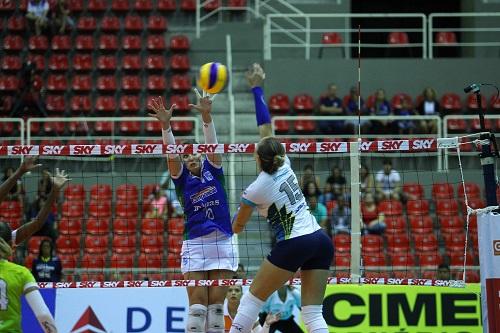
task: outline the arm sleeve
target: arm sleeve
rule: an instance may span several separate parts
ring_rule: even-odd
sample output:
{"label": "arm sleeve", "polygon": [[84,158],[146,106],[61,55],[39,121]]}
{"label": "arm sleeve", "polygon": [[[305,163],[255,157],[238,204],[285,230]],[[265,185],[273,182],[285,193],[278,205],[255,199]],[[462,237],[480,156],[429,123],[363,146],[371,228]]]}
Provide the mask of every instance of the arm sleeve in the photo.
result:
{"label": "arm sleeve", "polygon": [[296,303],[296,305],[300,310],[301,306],[301,297],[298,291],[293,289],[292,294]]}
{"label": "arm sleeve", "polygon": [[246,204],[253,207],[257,206],[259,198],[258,197],[258,187],[255,182],[251,184],[247,187],[247,189],[243,192],[242,196],[241,201]]}
{"label": "arm sleeve", "polygon": [[27,292],[25,296],[27,302],[30,307],[33,311],[40,325],[45,333],[57,333],[57,330],[54,318],[53,317],[43,299],[38,289]]}

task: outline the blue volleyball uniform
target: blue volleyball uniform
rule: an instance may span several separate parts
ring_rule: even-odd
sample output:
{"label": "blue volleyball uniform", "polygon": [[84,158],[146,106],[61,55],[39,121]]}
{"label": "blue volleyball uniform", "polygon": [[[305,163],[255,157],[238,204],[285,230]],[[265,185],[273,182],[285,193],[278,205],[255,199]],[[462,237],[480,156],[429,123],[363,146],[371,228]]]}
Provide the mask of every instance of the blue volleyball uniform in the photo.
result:
{"label": "blue volleyball uniform", "polygon": [[191,174],[184,165],[180,176],[176,178],[172,177],[176,189],[177,195],[184,209],[185,219],[185,224],[184,239],[189,240],[208,235],[216,231],[220,232],[228,237],[232,235],[232,230],[227,195],[225,187],[225,180],[222,167],[215,167],[207,158],[202,162],[201,173],[201,178]]}

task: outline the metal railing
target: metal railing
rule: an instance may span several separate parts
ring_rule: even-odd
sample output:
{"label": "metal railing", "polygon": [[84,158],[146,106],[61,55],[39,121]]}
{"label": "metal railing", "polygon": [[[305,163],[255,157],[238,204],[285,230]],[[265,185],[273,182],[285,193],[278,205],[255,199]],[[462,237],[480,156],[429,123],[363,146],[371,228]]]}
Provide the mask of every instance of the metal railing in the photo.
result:
{"label": "metal railing", "polygon": [[[428,24],[429,57],[431,60],[434,56],[434,48],[459,47],[500,47],[500,39],[497,34],[495,38],[488,40],[488,38],[484,41],[478,41],[466,42],[458,41],[447,43],[437,43],[433,40],[439,32],[450,32],[455,34],[455,38],[457,37],[456,33],[480,33],[483,35],[477,37],[483,37],[485,33],[500,32],[500,12],[485,12],[481,13],[469,12],[464,13],[433,13],[429,15]],[[439,28],[439,19],[443,18],[448,19],[453,17],[458,18],[475,18],[475,25],[476,25],[485,23],[485,27],[453,27]],[[494,27],[488,26],[493,22],[497,23]],[[484,21],[489,18],[490,19],[495,18],[495,20]]]}
{"label": "metal railing", "polygon": [[5,124],[11,123],[18,124],[19,131],[19,135],[17,136],[12,136],[6,137],[4,136],[0,137],[0,145],[4,144],[7,141],[16,140],[14,141],[19,141],[21,145],[24,145],[25,131],[25,126],[24,119],[20,118],[11,118],[5,117],[7,118],[0,118],[0,126],[2,129],[0,132],[3,136],[3,132],[4,124]]}
{"label": "metal railing", "polygon": [[[352,14],[348,13],[336,14],[306,14],[270,14],[266,16],[266,23],[264,29],[264,57],[267,61],[272,59],[272,50],[275,48],[303,48],[306,60],[310,59],[311,55],[311,49],[317,49],[325,47],[339,47],[344,49],[345,56],[348,57],[349,53],[349,48],[358,46],[357,42],[351,42],[350,34],[358,31],[355,29],[351,28],[351,18],[365,18],[378,19],[386,21],[389,19],[415,19],[418,23],[412,28],[403,29],[383,28],[372,29],[366,28],[362,28],[362,34],[373,33],[406,32],[421,34],[421,42],[404,44],[372,43],[362,43],[362,48],[400,48],[417,47],[422,49],[422,58],[427,58],[427,17],[423,14],[404,13],[398,14]],[[320,41],[324,33],[331,33],[336,32],[342,36],[342,42],[338,44],[324,44]],[[296,22],[303,22],[298,27],[285,29],[283,27],[275,29],[274,27],[284,20],[289,20],[294,18]],[[283,36],[288,36],[288,40],[281,42],[275,42],[273,38],[286,38]],[[336,26],[341,28],[333,28]]]}

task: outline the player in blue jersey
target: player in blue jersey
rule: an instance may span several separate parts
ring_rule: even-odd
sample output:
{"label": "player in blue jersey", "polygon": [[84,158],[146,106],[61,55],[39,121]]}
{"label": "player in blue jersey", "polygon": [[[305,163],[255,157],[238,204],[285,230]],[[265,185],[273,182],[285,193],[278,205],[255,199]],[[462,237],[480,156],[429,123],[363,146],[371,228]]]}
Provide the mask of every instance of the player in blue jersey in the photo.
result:
{"label": "player in blue jersey", "polygon": [[[184,239],[181,252],[181,269],[186,279],[219,279],[230,278],[237,269],[236,249],[232,241],[232,231],[224,175],[222,167],[222,159],[220,154],[207,154],[205,158],[199,154],[185,154],[181,156],[176,154],[168,156],[167,164],[176,189],[177,195],[184,209],[185,221]],[[223,303],[228,288],[222,287],[197,287],[187,287],[188,297],[190,303],[186,332],[197,332],[224,333]],[[152,101],[150,114],[161,122],[163,140],[164,144],[176,144],[170,125],[170,121],[174,104],[167,110],[162,100],[159,98]],[[209,96],[199,96],[199,103],[190,107],[200,112],[203,123],[203,130],[206,144],[217,144],[217,139],[214,125],[211,115],[211,106],[212,102]]]}
{"label": "player in blue jersey", "polygon": [[233,230],[236,234],[242,231],[256,207],[259,214],[269,221],[277,241],[267,258],[263,262],[249,290],[242,299],[229,333],[249,333],[256,318],[269,296],[293,276],[297,270],[301,268],[301,278],[302,318],[309,333],[328,333],[328,328],[322,313],[322,305],[330,266],[333,256],[333,246],[331,240],[322,230],[311,213],[298,184],[297,178],[291,167],[283,146],[277,139],[271,136],[272,132],[270,114],[264,99],[262,84],[265,75],[260,65],[256,64],[247,76],[254,95],[257,121],[261,138],[256,150],[256,162],[261,171],[255,181],[247,187],[242,196],[239,210],[233,221]]}

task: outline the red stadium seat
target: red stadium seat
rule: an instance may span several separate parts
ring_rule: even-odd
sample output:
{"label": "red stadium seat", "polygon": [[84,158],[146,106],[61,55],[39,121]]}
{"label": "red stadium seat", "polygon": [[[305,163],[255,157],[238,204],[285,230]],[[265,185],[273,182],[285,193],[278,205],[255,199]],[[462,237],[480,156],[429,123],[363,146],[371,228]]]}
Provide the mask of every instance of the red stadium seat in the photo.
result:
{"label": "red stadium seat", "polygon": [[6,26],[8,31],[14,33],[21,33],[25,31],[26,27],[26,18],[23,16],[10,16],[7,21],[7,25]]}
{"label": "red stadium seat", "polygon": [[99,235],[107,235],[109,232],[109,218],[107,217],[99,218],[93,217],[89,217],[85,224],[86,226],[86,231],[88,234]]}
{"label": "red stadium seat", "polygon": [[466,238],[464,230],[459,231],[461,232],[447,233],[442,234],[446,249],[449,253],[463,251],[465,247],[465,240]]}
{"label": "red stadium seat", "polygon": [[112,190],[110,185],[106,184],[96,184],[91,186],[90,191],[90,198],[92,201],[107,200],[111,200],[112,196]]}
{"label": "red stadium seat", "polygon": [[98,57],[97,62],[97,68],[101,71],[110,71],[114,72],[116,70],[117,66],[117,61],[115,56],[111,55],[103,55]]}
{"label": "red stadium seat", "polygon": [[[468,199],[468,206],[473,209],[479,209],[484,208],[487,206],[485,201],[484,201],[480,198],[474,197],[476,198],[473,197],[469,198]],[[460,201],[460,205],[462,210],[462,213],[465,217],[467,214],[467,208],[465,204],[465,201]]]}
{"label": "red stadium seat", "polygon": [[45,68],[46,67],[45,62],[45,57],[44,55],[34,54],[28,54],[28,60],[35,65],[37,71],[43,71]]}
{"label": "red stadium seat", "polygon": [[19,87],[19,80],[16,76],[10,75],[8,76],[4,76],[0,77],[0,90],[12,92],[17,91]]}
{"label": "red stadium seat", "polygon": [[141,252],[149,254],[154,253],[162,253],[164,244],[163,243],[163,235],[155,234],[157,235],[142,235],[141,240]]}
{"label": "red stadium seat", "polygon": [[150,55],[145,58],[145,62],[144,67],[148,70],[155,71],[162,71],[166,69],[165,57],[160,55]]}
{"label": "red stadium seat", "polygon": [[83,1],[79,0],[71,0],[67,1],[70,12],[74,13],[78,13],[83,11],[84,9],[83,5]]}
{"label": "red stadium seat", "polygon": [[450,265],[453,266],[458,266],[462,267],[464,264],[464,260],[466,265],[467,266],[472,266],[475,264],[473,255],[469,252],[468,251],[467,256],[464,256],[464,242],[460,251],[452,253],[449,254],[450,260]]}
{"label": "red stadium seat", "polygon": [[88,210],[89,216],[98,218],[102,219],[111,217],[111,206],[109,201],[105,201],[100,198],[99,197],[99,201],[90,201],[88,208]]}
{"label": "red stadium seat", "polygon": [[416,252],[421,252],[419,253],[428,252],[433,252],[437,251],[438,247],[438,243],[435,235],[433,234],[417,234],[413,236],[414,238],[414,247]]}
{"label": "red stadium seat", "polygon": [[141,81],[139,76],[135,76],[127,75],[122,77],[122,89],[127,92],[137,92],[141,90]]}
{"label": "red stadium seat", "polygon": [[435,43],[440,44],[456,44],[457,42],[456,34],[453,32],[437,32],[435,36]]}
{"label": "red stadium seat", "polygon": [[458,210],[458,206],[457,202],[453,199],[442,199],[436,201],[436,214],[440,216],[445,215],[456,215]]}
{"label": "red stadium seat", "polygon": [[134,218],[115,218],[113,221],[113,233],[116,234],[135,234],[136,230],[137,220]]}
{"label": "red stadium seat", "polygon": [[204,10],[208,11],[212,11],[218,9],[222,4],[221,5],[221,0],[208,0],[210,1],[206,1],[204,7],[203,5]]}
{"label": "red stadium seat", "polygon": [[139,97],[134,95],[124,95],[120,97],[119,107],[120,111],[125,113],[138,113],[140,108],[140,104]]}
{"label": "red stadium seat", "polygon": [[309,113],[313,111],[314,109],[314,102],[313,97],[307,94],[302,94],[294,96],[293,105],[294,109],[296,112],[305,113]]}
{"label": "red stadium seat", "polygon": [[450,113],[459,112],[462,110],[462,104],[460,98],[457,94],[453,93],[447,93],[442,96],[440,103],[441,107],[446,114]]}
{"label": "red stadium seat", "polygon": [[443,199],[450,199],[454,197],[454,190],[452,185],[448,183],[434,183],[432,186],[432,196],[434,200]]}
{"label": "red stadium seat", "polygon": [[46,85],[47,90],[52,91],[65,91],[67,88],[67,81],[65,76],[64,75],[54,74],[49,74]]}
{"label": "red stadium seat", "polygon": [[75,255],[70,255],[58,254],[57,256],[59,259],[61,263],[61,266],[66,270],[73,270],[76,268],[77,260],[77,256]]}
{"label": "red stadium seat", "polygon": [[70,103],[70,109],[73,114],[78,114],[82,113],[82,112],[86,114],[90,112],[91,110],[91,101],[89,96],[85,96],[75,95],[76,96],[72,96]]}
{"label": "red stadium seat", "polygon": [[182,93],[191,90],[191,78],[187,75],[182,75],[176,74],[172,76],[171,81],[171,90],[175,93]]}
{"label": "red stadium seat", "polygon": [[130,135],[137,134],[140,132],[141,128],[141,123],[136,121],[123,121],[119,123],[119,127],[122,134],[126,135]]}
{"label": "red stadium seat", "polygon": [[387,249],[388,253],[392,253],[405,254],[409,252],[410,252],[409,245],[409,239],[407,234],[403,233],[401,234],[387,234]]}
{"label": "red stadium seat", "polygon": [[97,255],[94,252],[90,253],[85,253],[81,260],[80,265],[82,269],[104,269],[106,265],[105,257]]}
{"label": "red stadium seat", "polygon": [[67,123],[59,122],[45,122],[43,125],[43,130],[45,135],[55,133],[59,135],[63,134],[65,130],[66,124]]}
{"label": "red stadium seat", "polygon": [[394,95],[391,100],[391,107],[394,109],[401,109],[403,106],[403,102],[406,102],[411,108],[413,105],[412,97],[409,95],[405,93],[399,93],[395,95]]}
{"label": "red stadium seat", "polygon": [[123,253],[113,253],[110,259],[110,267],[114,269],[132,269],[134,266],[134,255]]}
{"label": "red stadium seat", "polygon": [[407,33],[405,32],[392,32],[388,34],[387,43],[390,44],[400,44],[398,45],[404,44],[408,44],[409,42],[409,38]]}
{"label": "red stadium seat", "polygon": [[113,253],[126,254],[132,254],[135,252],[136,248],[136,238],[135,234],[130,234],[132,235],[114,235],[112,242],[113,249]]}
{"label": "red stadium seat", "polygon": [[332,262],[336,268],[349,268],[350,266],[351,258],[348,256],[339,256],[335,255]]}
{"label": "red stadium seat", "polygon": [[87,9],[91,12],[102,12],[106,10],[107,9],[107,5],[105,0],[89,0],[88,4],[87,5]]}
{"label": "red stadium seat", "polygon": [[83,16],[78,19],[76,26],[77,30],[81,33],[87,33],[91,34],[95,31],[97,27],[97,23],[95,18],[91,16]]}
{"label": "red stadium seat", "polygon": [[134,33],[140,33],[144,30],[144,25],[141,17],[137,15],[132,14],[128,14],[125,18],[125,21],[124,26],[126,31]]}
{"label": "red stadium seat", "polygon": [[87,134],[89,130],[88,124],[86,122],[82,122],[72,121],[74,122],[70,122],[68,126],[70,132],[73,133],[83,134]]}
{"label": "red stadium seat", "polygon": [[162,91],[166,90],[167,86],[167,82],[165,76],[161,75],[150,75],[147,80],[147,88],[149,92]]}
{"label": "red stadium seat", "polygon": [[428,200],[422,199],[420,200],[411,200],[407,201],[406,208],[407,206],[407,214],[410,215],[428,215],[429,213],[429,204]]}
{"label": "red stadium seat", "polygon": [[75,75],[73,79],[72,85],[72,89],[76,92],[81,93],[86,93],[91,91],[92,87],[92,80],[90,75]]}
{"label": "red stadium seat", "polygon": [[164,231],[164,222],[160,219],[148,218],[144,218],[142,221],[141,230],[142,234],[149,235],[162,235]]}
{"label": "red stadium seat", "polygon": [[171,70],[176,71],[183,71],[181,72],[189,71],[190,67],[190,63],[189,58],[186,54],[173,54],[171,58],[170,59],[170,66]]}
{"label": "red stadium seat", "polygon": [[136,218],[138,215],[138,206],[136,202],[121,202],[116,204],[116,215],[117,217],[128,218]]}
{"label": "red stadium seat", "polygon": [[371,254],[373,255],[364,255],[363,258],[363,263],[365,267],[369,269],[384,266],[386,266],[386,262],[384,257],[385,256],[376,254]]}
{"label": "red stadium seat", "polygon": [[109,34],[110,35],[101,35],[99,39],[98,49],[103,52],[115,52],[118,50],[119,46],[118,47],[119,44],[117,35],[113,35]]}
{"label": "red stadium seat", "polygon": [[171,12],[169,11],[174,11],[177,9],[177,5],[176,0],[158,0],[157,3],[157,9],[160,11],[166,11]]}
{"label": "red stadium seat", "polygon": [[124,51],[125,49],[125,52],[130,53],[138,52],[141,50],[142,46],[142,41],[140,36],[136,35],[127,35],[123,37],[122,47]]}
{"label": "red stadium seat", "polygon": [[86,51],[91,52],[94,48],[94,44],[93,37],[88,35],[78,35],[76,38],[75,42],[75,46],[76,50],[82,51]]}
{"label": "red stadium seat", "polygon": [[363,253],[380,253],[383,251],[384,247],[384,241],[382,237],[378,235],[363,235],[361,238],[362,247]]}
{"label": "red stadium seat", "polygon": [[77,71],[91,71],[93,67],[92,56],[89,54],[80,54],[78,53],[74,55],[73,60],[73,68]]}
{"label": "red stadium seat", "polygon": [[52,114],[55,113],[62,113],[64,112],[66,107],[65,105],[65,101],[64,96],[60,95],[48,95],[46,98],[46,106],[48,113]]}
{"label": "red stadium seat", "polygon": [[117,16],[104,16],[101,22],[101,30],[104,32],[109,33],[118,32],[120,29],[120,22]]}
{"label": "red stadium seat", "polygon": [[[472,131],[481,131],[480,119],[472,119],[470,127]],[[493,128],[493,124],[491,119],[485,119],[485,126],[486,130],[492,129]]]}
{"label": "red stadium seat", "polygon": [[[480,281],[480,277],[478,272],[468,270],[464,273],[466,273],[465,281],[468,283],[479,283]],[[462,279],[462,272],[460,272],[460,274],[455,278],[458,279]]]}
{"label": "red stadium seat", "polygon": [[38,36],[31,36],[28,41],[28,48],[30,51],[37,52],[43,52],[47,51],[48,47],[48,40],[46,36],[42,35]]}
{"label": "red stadium seat", "polygon": [[239,8],[241,8],[246,7],[247,3],[247,1],[245,0],[229,0],[228,3],[228,7]]}
{"label": "red stadium seat", "polygon": [[340,234],[333,236],[333,244],[337,253],[341,253],[348,252],[350,253],[351,243],[351,239],[350,235]]}
{"label": "red stadium seat", "polygon": [[115,96],[98,96],[95,107],[96,107],[96,111],[100,113],[114,113],[116,110],[116,101],[114,97]]}
{"label": "red stadium seat", "polygon": [[60,254],[64,254],[73,255],[78,254],[78,253],[80,249],[80,236],[71,236],[61,235],[57,238],[56,245],[57,253]]}
{"label": "red stadium seat", "polygon": [[22,50],[24,45],[24,41],[23,41],[22,37],[15,35],[8,35],[4,37],[3,44],[3,49],[7,52],[18,52]]}
{"label": "red stadium seat", "polygon": [[436,267],[442,263],[443,263],[443,259],[441,255],[438,253],[421,253],[423,254],[418,254],[419,261],[419,265],[422,267],[433,267],[438,268]]}
{"label": "red stadium seat", "polygon": [[150,121],[146,122],[145,127],[146,132],[149,133],[154,133],[158,134],[161,133],[162,127],[160,123],[158,121],[154,120],[152,121]]}
{"label": "red stadium seat", "polygon": [[385,216],[396,215],[402,215],[403,211],[403,208],[401,202],[396,200],[383,200],[377,206],[379,213],[383,213]]}
{"label": "red stadium seat", "polygon": [[168,25],[166,18],[160,15],[150,15],[148,18],[147,28],[150,32],[155,33],[163,33],[167,31]]}
{"label": "red stadium seat", "polygon": [[63,217],[72,218],[82,218],[84,213],[84,207],[83,202],[79,201],[74,202],[70,201],[65,201],[62,206],[62,212],[61,212]]}
{"label": "red stadium seat", "polygon": [[168,232],[169,234],[178,235],[182,235],[184,232],[184,219],[180,218],[172,218],[168,220]]}
{"label": "red stadium seat", "polygon": [[[477,111],[479,107],[476,95],[472,93],[467,96],[466,105],[468,110],[471,111]],[[485,111],[488,105],[486,98],[484,95],[480,95],[482,96],[481,103],[483,111],[484,109]]]}
{"label": "red stadium seat", "polygon": [[449,131],[452,132],[466,132],[467,128],[467,124],[465,120],[463,119],[448,119],[446,124]]}
{"label": "red stadium seat", "polygon": [[192,132],[194,127],[193,122],[189,121],[172,121],[171,124],[174,134],[188,134]]}
{"label": "red stadium seat", "polygon": [[183,237],[178,235],[169,235],[168,238],[168,252],[171,253],[180,253],[181,251],[183,239]]}
{"label": "red stadium seat", "polygon": [[116,189],[116,197],[118,201],[137,201],[138,199],[138,191],[136,186],[132,184],[121,184],[123,185],[119,185]]}
{"label": "red stadium seat", "polygon": [[135,71],[139,71],[141,68],[141,61],[140,56],[136,55],[125,55],[122,59],[123,64],[122,67],[125,71],[131,71],[129,72]]}
{"label": "red stadium seat", "polygon": [[71,183],[69,184],[68,184],[64,190],[64,196],[66,200],[77,200],[81,201],[85,200],[86,193],[83,184]]}
{"label": "red stadium seat", "polygon": [[3,71],[8,72],[14,71],[15,72],[21,70],[22,66],[22,61],[20,57],[18,56],[4,56],[2,59],[1,68]]}
{"label": "red stadium seat", "polygon": [[167,258],[166,267],[171,268],[180,268],[181,266],[181,261],[180,254],[170,253],[169,253]]}
{"label": "red stadium seat", "polygon": [[114,75],[104,75],[106,76],[102,76],[98,77],[97,82],[97,89],[101,92],[115,92],[117,88],[116,79]]}
{"label": "red stadium seat", "polygon": [[163,267],[162,262],[161,255],[157,253],[141,253],[138,257],[137,261],[138,263],[138,268],[143,269],[152,269],[157,270]]}
{"label": "red stadium seat", "polygon": [[175,35],[177,36],[172,36],[170,40],[170,48],[172,52],[185,52],[189,50],[190,48],[190,44],[189,39],[187,36],[183,35]]}
{"label": "red stadium seat", "polygon": [[294,122],[294,130],[300,133],[310,133],[315,131],[316,125],[315,127],[315,122],[312,120],[307,120],[299,119]]}
{"label": "red stadium seat", "polygon": [[127,12],[129,9],[129,1],[127,0],[112,0],[111,7],[113,11],[118,12]]}
{"label": "red stadium seat", "polygon": [[190,12],[194,12],[196,9],[196,1],[194,0],[181,0],[180,7],[182,11]]}
{"label": "red stadium seat", "polygon": [[176,108],[174,110],[174,114],[176,114],[180,112],[185,113],[183,112],[187,112],[190,110],[189,103],[190,105],[189,97],[186,93],[185,95],[171,95],[170,100],[170,105],[176,104]]}
{"label": "red stadium seat", "polygon": [[63,235],[78,235],[82,233],[82,223],[80,219],[72,218],[63,218],[59,221],[58,226],[58,232]]}
{"label": "red stadium seat", "polygon": [[405,194],[411,196],[415,199],[420,199],[424,197],[424,189],[422,185],[418,183],[414,183],[408,182],[410,183],[404,183],[402,189]]}
{"label": "red stadium seat", "polygon": [[408,221],[410,225],[411,231],[416,234],[422,234],[431,233],[433,232],[434,224],[432,219],[431,216],[427,215],[409,215],[408,217]]}
{"label": "red stadium seat", "polygon": [[271,96],[269,100],[269,108],[271,112],[276,113],[288,113],[290,110],[290,102],[288,96],[284,94],[279,93]]}
{"label": "red stadium seat", "polygon": [[163,35],[159,35],[155,34],[156,35],[150,35],[147,37],[146,46],[149,51],[154,52],[162,52],[166,50],[166,43]]}
{"label": "red stadium seat", "polygon": [[[108,248],[109,241],[107,235],[86,235],[84,241],[85,246],[84,250],[86,253],[97,254],[103,254],[107,252]],[[95,256],[98,257],[102,257],[100,256]]]}
{"label": "red stadium seat", "polygon": [[137,0],[133,1],[133,9],[139,12],[148,12],[153,10],[153,1],[151,0]]}
{"label": "red stadium seat", "polygon": [[329,32],[327,33],[323,33],[321,41],[322,44],[326,45],[330,45],[341,44],[343,43],[342,38],[342,37],[339,33],[333,32]]}
{"label": "red stadium seat", "polygon": [[493,94],[490,99],[490,103],[489,105],[490,107],[494,113],[498,113],[500,110],[500,98],[497,98],[497,94]]}
{"label": "red stadium seat", "polygon": [[89,281],[96,282],[104,282],[105,278],[105,275],[102,273],[83,273],[78,275],[80,275],[80,282],[91,282]]}
{"label": "red stadium seat", "polygon": [[415,265],[415,259],[413,255],[409,254],[404,254],[400,255],[396,253],[391,256],[391,262],[394,269],[408,269],[408,267],[414,267]]}
{"label": "red stadium seat", "polygon": [[385,225],[386,223],[386,227],[385,234],[401,233],[405,232],[406,226],[405,219],[401,216],[388,216],[384,219]]}

